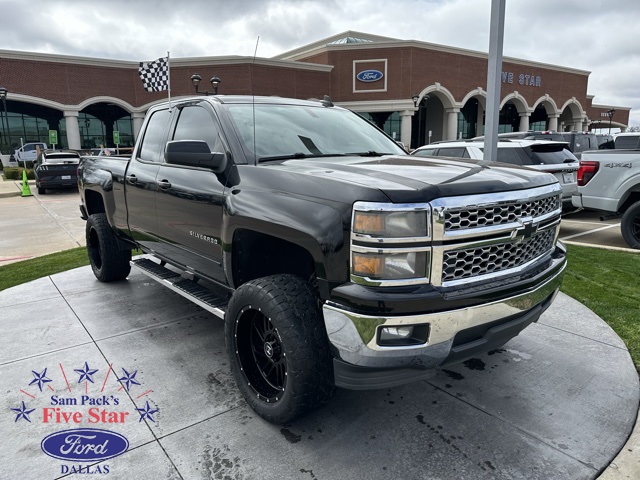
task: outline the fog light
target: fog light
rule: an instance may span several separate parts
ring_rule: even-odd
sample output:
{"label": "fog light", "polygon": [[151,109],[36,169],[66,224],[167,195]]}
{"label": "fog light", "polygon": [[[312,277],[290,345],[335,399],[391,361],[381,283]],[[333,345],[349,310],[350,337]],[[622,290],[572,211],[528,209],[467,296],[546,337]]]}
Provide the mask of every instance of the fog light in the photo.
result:
{"label": "fog light", "polygon": [[383,327],[379,328],[378,343],[381,346],[411,346],[423,344],[427,342],[429,333],[429,324],[423,325],[407,326],[395,326]]}
{"label": "fog light", "polygon": [[413,327],[386,327],[381,330],[380,339],[383,340],[389,340],[402,339],[406,338],[411,337],[413,331]]}

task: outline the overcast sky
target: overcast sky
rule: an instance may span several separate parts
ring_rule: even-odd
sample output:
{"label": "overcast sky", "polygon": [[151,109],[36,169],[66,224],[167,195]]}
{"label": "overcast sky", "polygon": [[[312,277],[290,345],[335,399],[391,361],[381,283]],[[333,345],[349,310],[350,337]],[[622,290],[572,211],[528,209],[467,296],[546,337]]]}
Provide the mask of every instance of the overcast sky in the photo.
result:
{"label": "overcast sky", "polygon": [[[491,0],[192,0],[185,2],[171,0],[29,0],[0,0],[2,19],[0,33],[0,49],[139,61],[157,58],[170,51],[172,57],[232,55],[252,56],[259,35],[258,57],[269,57],[348,30],[352,30],[406,40],[416,40],[488,52]],[[504,55],[590,71],[588,94],[595,95],[594,104],[632,107],[630,126],[640,124],[640,0],[506,0]]]}

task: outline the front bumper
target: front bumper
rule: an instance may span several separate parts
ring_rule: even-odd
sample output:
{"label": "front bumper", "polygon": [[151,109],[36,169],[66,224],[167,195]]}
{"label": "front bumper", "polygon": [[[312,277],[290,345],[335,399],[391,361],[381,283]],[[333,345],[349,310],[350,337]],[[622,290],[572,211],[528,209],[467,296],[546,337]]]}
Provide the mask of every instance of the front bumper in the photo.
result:
{"label": "front bumper", "polygon": [[[455,363],[504,344],[531,323],[536,321],[551,303],[560,288],[567,260],[555,265],[554,270],[545,272],[537,286],[525,292],[482,304],[432,313],[394,316],[374,316],[350,312],[332,304],[324,304],[323,311],[328,337],[335,353],[334,372],[336,385],[344,388],[359,389],[385,388],[409,382],[432,375],[429,369],[451,363]],[[428,341],[422,345],[400,346],[380,346],[378,342],[380,328],[403,326],[429,325]]]}

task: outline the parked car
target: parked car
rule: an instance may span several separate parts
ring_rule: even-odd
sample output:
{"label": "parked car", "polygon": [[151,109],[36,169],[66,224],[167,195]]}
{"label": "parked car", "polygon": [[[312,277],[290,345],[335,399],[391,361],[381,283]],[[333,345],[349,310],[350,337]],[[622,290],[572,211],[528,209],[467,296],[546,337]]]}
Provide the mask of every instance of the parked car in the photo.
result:
{"label": "parked car", "polygon": [[[519,139],[538,140],[545,140],[558,141],[562,142],[566,141],[562,134],[563,133],[552,131],[541,131],[527,130],[529,131],[498,133],[498,139],[511,139],[515,140]],[[473,137],[473,140],[484,141],[484,136]]]}
{"label": "parked car", "polygon": [[37,155],[36,146],[39,146],[42,152],[48,148],[46,143],[38,142],[24,144],[24,145],[14,151],[14,157],[17,162],[26,162],[30,161],[32,162],[36,161]]}
{"label": "parked car", "polygon": [[47,189],[77,188],[77,172],[80,156],[78,152],[70,150],[45,150],[42,155],[41,160],[35,166],[35,170],[36,184],[39,194],[45,194]]}
{"label": "parked car", "polygon": [[[531,140],[503,139],[498,142],[497,158],[491,160],[532,168],[546,172],[553,173],[562,187],[563,211],[567,212],[575,210],[571,200],[573,194],[577,192],[577,174],[579,163],[576,157],[568,150],[566,142],[556,142],[544,140]],[[442,156],[478,160],[484,159],[484,143],[476,141],[462,141],[460,142],[448,142],[423,146],[413,151],[412,156]]]}
{"label": "parked car", "polygon": [[583,132],[563,132],[562,134],[565,140],[568,144],[568,149],[575,155],[578,160],[581,158],[582,152],[590,150],[599,150],[599,142],[595,133]]}

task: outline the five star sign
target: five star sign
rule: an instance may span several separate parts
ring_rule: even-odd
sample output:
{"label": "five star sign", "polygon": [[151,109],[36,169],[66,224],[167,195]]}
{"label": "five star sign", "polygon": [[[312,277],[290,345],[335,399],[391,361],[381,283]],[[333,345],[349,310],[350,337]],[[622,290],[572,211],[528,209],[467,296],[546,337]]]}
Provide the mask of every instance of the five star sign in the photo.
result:
{"label": "five star sign", "polygon": [[124,382],[123,384],[126,390],[130,390],[132,384],[133,385],[142,385],[135,379],[136,373],[137,375],[137,371],[136,369],[133,373],[129,373],[126,369],[122,368],[122,369],[124,373],[123,377],[117,379],[119,380],[117,381]]}
{"label": "five star sign", "polygon": [[20,402],[22,403],[21,407],[17,408],[10,409],[16,412],[17,412],[15,422],[22,418],[31,423],[31,421],[28,416],[30,414],[36,410],[34,409],[27,410],[27,408],[24,402],[24,401]]}
{"label": "five star sign", "polygon": [[97,372],[98,372],[98,369],[94,369],[92,370],[88,367],[88,363],[86,361],[85,364],[84,369],[74,369],[74,371],[78,373],[80,376],[78,382],[78,383],[82,383],[84,381],[88,381],[92,383],[94,383],[92,376],[93,375]]}
{"label": "five star sign", "polygon": [[152,409],[147,400],[144,408],[137,408],[135,409],[139,412],[140,416],[139,422],[146,418],[155,423],[155,420],[153,419],[153,415],[158,412],[158,409]]}
{"label": "five star sign", "polygon": [[32,371],[32,374],[33,372],[35,378],[28,384],[30,385],[37,384],[38,388],[39,388],[40,392],[42,392],[42,388],[45,383],[52,382],[52,380],[46,377],[47,368],[45,368],[42,372],[38,373],[36,371]]}

